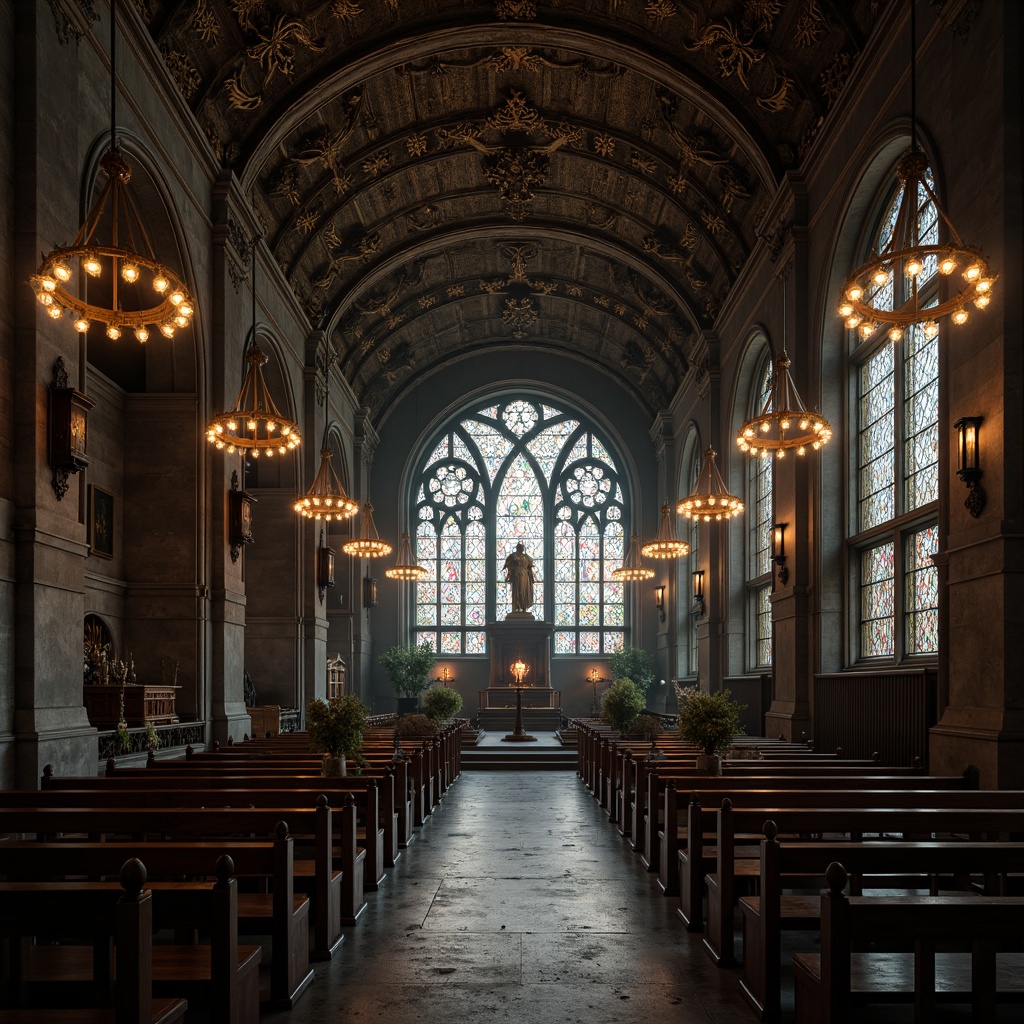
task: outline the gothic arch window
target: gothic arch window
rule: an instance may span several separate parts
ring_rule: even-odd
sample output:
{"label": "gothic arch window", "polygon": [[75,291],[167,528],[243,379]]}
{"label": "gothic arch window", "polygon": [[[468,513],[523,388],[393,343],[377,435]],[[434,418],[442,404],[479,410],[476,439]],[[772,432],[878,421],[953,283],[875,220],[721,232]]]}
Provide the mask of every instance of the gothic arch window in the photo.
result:
{"label": "gothic arch window", "polygon": [[[773,459],[767,456],[748,459],[746,484],[747,494],[747,533],[745,587],[747,612],[748,660],[750,669],[763,669],[772,665],[772,617],[771,604],[772,582],[771,533],[773,521]],[[759,358],[748,405],[748,418],[760,414],[770,400],[773,365],[770,351],[766,347]]]}
{"label": "gothic arch window", "polygon": [[[681,644],[679,672],[681,677],[696,679],[698,675],[698,617],[693,608],[693,580],[692,573],[700,568],[700,521],[696,517],[683,520],[683,533],[680,538],[689,542],[690,552],[686,559],[680,559],[679,566],[678,593],[683,596],[681,621],[685,622],[685,643]],[[684,444],[682,466],[680,477],[682,484],[682,496],[691,493],[696,486],[702,461],[702,448],[696,427],[691,427]]]}
{"label": "gothic arch window", "polygon": [[[851,660],[898,663],[906,658],[936,656],[938,649],[938,576],[930,558],[938,549],[938,428],[940,332],[929,338],[921,325],[909,328],[898,343],[891,342],[883,329],[865,338],[850,331],[850,373],[854,422],[848,560],[850,568]],[[877,214],[862,255],[864,260],[884,247],[891,237],[903,189],[890,176],[885,197],[876,205]],[[922,188],[919,193],[918,217],[922,242],[933,243],[939,239],[935,206]],[[893,309],[903,304],[908,283],[896,273],[876,289],[875,303]],[[937,302],[938,278],[935,257],[929,257],[918,280],[921,298],[927,305]]]}
{"label": "gothic arch window", "polygon": [[554,654],[600,655],[622,647],[627,626],[624,585],[609,580],[610,572],[623,561],[627,500],[622,465],[598,430],[582,416],[535,398],[509,398],[473,409],[452,419],[432,442],[415,475],[413,487],[416,559],[431,575],[416,586],[415,639],[446,655],[486,654],[486,622],[503,618],[512,608],[501,570],[505,559],[520,541],[533,560],[536,579],[533,614],[555,623]]}

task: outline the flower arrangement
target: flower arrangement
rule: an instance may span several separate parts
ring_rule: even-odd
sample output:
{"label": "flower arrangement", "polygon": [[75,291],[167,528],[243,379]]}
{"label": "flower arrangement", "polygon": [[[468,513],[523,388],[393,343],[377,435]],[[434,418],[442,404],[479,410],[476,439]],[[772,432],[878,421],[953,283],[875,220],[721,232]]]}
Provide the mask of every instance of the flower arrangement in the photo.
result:
{"label": "flower arrangement", "polygon": [[436,658],[434,650],[426,640],[417,646],[405,647],[398,645],[392,647],[379,656],[379,662],[389,674],[396,693],[403,696],[416,697],[429,686],[429,674],[435,663]]}
{"label": "flower arrangement", "polygon": [[354,694],[348,694],[331,698],[328,702],[319,698],[307,704],[306,717],[310,750],[336,757],[352,758],[363,763],[359,753],[366,724],[367,708]]}
{"label": "flower arrangement", "polygon": [[619,678],[613,682],[602,698],[601,705],[601,720],[623,733],[627,732],[647,706],[644,691],[630,678]]}
{"label": "flower arrangement", "polygon": [[676,690],[679,697],[678,729],[680,737],[702,747],[706,755],[718,755],[729,746],[736,735],[744,733],[738,715],[747,707],[732,700],[730,690],[707,693],[695,687],[681,687]]}

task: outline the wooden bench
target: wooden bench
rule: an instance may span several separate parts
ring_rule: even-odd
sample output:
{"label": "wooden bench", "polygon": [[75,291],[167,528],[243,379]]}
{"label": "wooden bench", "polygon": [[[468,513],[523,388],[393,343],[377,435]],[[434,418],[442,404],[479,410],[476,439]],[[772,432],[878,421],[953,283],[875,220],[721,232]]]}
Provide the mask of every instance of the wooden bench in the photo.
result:
{"label": "wooden bench", "polygon": [[[142,891],[147,872],[142,862],[132,858],[123,863],[120,874],[121,894],[80,890],[67,894],[61,904],[62,918],[87,920],[98,941],[101,932],[112,942],[118,965],[117,983],[113,990],[112,1006],[93,1006],[73,1009],[63,1008],[47,1008],[44,1015],[39,1009],[0,1008],[0,1024],[38,1024],[43,1019],[52,1024],[173,1024],[184,1017],[188,1002],[181,998],[153,999],[152,964],[153,903],[151,893]],[[19,900],[19,906],[26,920],[41,921],[43,905],[29,894]],[[17,936],[13,936],[19,956],[23,948]],[[116,862],[111,859],[106,865],[108,869]],[[11,934],[8,924],[3,933]],[[112,910],[108,905],[116,900]]]}
{"label": "wooden bench", "polygon": [[[157,929],[176,922],[207,931],[211,941],[205,945],[151,945],[153,995],[159,998],[186,998],[190,1006],[208,1007],[214,1020],[228,1024],[257,1024],[259,1017],[259,981],[260,947],[238,944],[238,896],[231,858],[224,854],[213,867],[218,880],[211,886],[180,882],[158,893],[152,889],[153,924]],[[109,923],[100,920],[100,901],[118,887],[116,882],[0,882],[0,905],[7,934],[22,938],[40,933],[78,937],[109,933]],[[105,943],[87,945],[29,945],[11,942],[20,953],[11,973],[21,994],[39,989],[56,996],[61,988],[117,991],[117,969]],[[92,912],[71,916],[67,909],[70,904],[87,911],[90,893],[93,897]]]}
{"label": "wooden bench", "polygon": [[[847,1024],[854,1003],[913,1001],[916,1021],[934,1021],[937,1001],[970,1003],[974,1021],[994,1021],[997,1003],[1024,1001],[1022,958],[1017,954],[1010,965],[998,963],[997,953],[1020,950],[1024,939],[1024,899],[1009,897],[846,897],[847,874],[842,865],[834,862],[826,871],[828,886],[820,895],[821,952],[794,954],[795,1024]],[[909,946],[914,952],[864,953],[852,951],[865,942],[890,947]],[[939,946],[965,952],[936,952]]]}
{"label": "wooden bench", "polygon": [[98,878],[109,871],[109,865],[121,858],[140,857],[147,866],[149,888],[159,894],[163,882],[185,876],[193,880],[214,874],[211,868],[222,854],[229,853],[234,863],[234,876],[269,883],[270,892],[240,892],[238,896],[239,933],[271,936],[271,1000],[277,1007],[292,1008],[313,979],[309,950],[309,900],[294,893],[294,843],[282,821],[273,842],[237,841],[179,843],[171,842],[52,842],[10,841],[3,844],[0,868],[8,881],[71,879],[81,877]]}
{"label": "wooden bench", "polygon": [[819,888],[829,864],[841,857],[849,875],[851,891],[859,895],[862,885],[878,888],[925,888],[934,896],[942,889],[958,889],[973,895],[972,878],[979,875],[986,895],[1001,895],[1006,873],[1024,871],[1024,843],[998,842],[779,842],[777,825],[768,820],[760,850],[759,895],[740,898],[743,921],[743,969],[741,988],[746,1001],[761,1019],[771,1019],[781,1012],[781,942],[783,930],[819,931],[821,905],[818,896],[787,894],[786,887]]}
{"label": "wooden bench", "polygon": [[[921,837],[963,835],[979,839],[1024,833],[1024,806],[1000,807],[1002,790],[974,794],[991,797],[997,806],[951,807],[902,807],[895,804],[876,807],[850,806],[733,808],[731,800],[725,800],[715,816],[714,871],[702,876],[707,892],[707,930],[703,946],[715,962],[725,965],[734,962],[734,908],[738,868],[751,877],[759,875],[759,849],[750,855],[737,856],[737,836],[761,835],[765,820],[773,820],[781,833],[800,836],[821,834],[858,841],[866,835]],[[693,895],[693,907],[700,903],[699,874],[708,853],[701,843],[701,857],[691,859],[687,888]],[[699,834],[704,835],[705,826],[701,824]]]}
{"label": "wooden bench", "polygon": [[[364,906],[362,876],[365,852],[356,849],[354,805],[347,803],[334,815],[325,795],[320,795],[314,808],[289,806],[269,808],[157,808],[140,806],[112,807],[103,805],[80,807],[55,807],[51,805],[0,807],[0,833],[35,835],[37,839],[50,839],[62,834],[76,838],[126,837],[140,842],[148,836],[158,840],[202,840],[245,837],[249,839],[274,836],[278,822],[285,821],[295,837],[309,837],[309,852],[295,856],[295,878],[311,880],[313,896],[314,930],[313,959],[328,959],[342,941],[341,924],[346,916],[356,919]],[[341,871],[334,869],[335,856]]]}

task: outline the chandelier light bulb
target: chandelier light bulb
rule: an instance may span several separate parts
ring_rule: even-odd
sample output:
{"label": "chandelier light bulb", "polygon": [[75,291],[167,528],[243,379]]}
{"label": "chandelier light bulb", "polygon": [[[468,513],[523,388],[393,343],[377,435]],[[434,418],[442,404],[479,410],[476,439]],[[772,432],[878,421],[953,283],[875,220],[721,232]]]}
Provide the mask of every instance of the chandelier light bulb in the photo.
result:
{"label": "chandelier light bulb", "polygon": [[903,332],[901,328],[897,326],[892,326],[888,332],[888,338],[893,343],[897,343],[903,338]]}
{"label": "chandelier light bulb", "polygon": [[80,317],[75,320],[73,325],[76,331],[83,334],[89,331],[89,321]]}
{"label": "chandelier light bulb", "polygon": [[845,326],[849,329],[856,329],[862,322],[862,317],[855,315],[850,315],[845,322]]}
{"label": "chandelier light bulb", "polygon": [[121,335],[121,330],[115,325],[109,325],[106,330],[106,336],[110,339],[115,341],[120,339]]}
{"label": "chandelier light bulb", "polygon": [[131,263],[127,263],[122,266],[121,274],[126,283],[133,284],[138,281],[140,275],[140,271],[137,265]]}
{"label": "chandelier light bulb", "polygon": [[889,282],[889,274],[884,268],[880,268],[873,274],[872,280],[878,287],[882,287]]}
{"label": "chandelier light bulb", "polygon": [[38,299],[41,304],[48,307],[53,305],[54,301],[53,296],[49,293],[41,290],[38,294]]}
{"label": "chandelier light bulb", "polygon": [[257,422],[254,418],[250,418],[247,423],[247,427],[249,430],[254,431],[257,429]]}
{"label": "chandelier light bulb", "polygon": [[947,256],[938,263],[938,269],[941,274],[947,276],[953,272],[956,268],[957,262],[954,258]]}
{"label": "chandelier light bulb", "polygon": [[67,264],[61,262],[57,262],[52,269],[53,274],[56,279],[63,283],[67,283],[71,278],[71,271]]}
{"label": "chandelier light bulb", "polygon": [[168,338],[173,338],[176,329],[172,323],[164,323],[160,325],[160,330],[163,335]]}
{"label": "chandelier light bulb", "polygon": [[905,265],[905,272],[907,276],[912,278],[918,276],[923,271],[923,264],[921,260],[915,257],[908,260]]}
{"label": "chandelier light bulb", "polygon": [[984,309],[990,302],[990,295],[986,294],[980,294],[974,301],[975,306],[980,309]]}
{"label": "chandelier light bulb", "polygon": [[168,299],[173,306],[180,306],[185,300],[184,295],[179,291],[174,291],[169,295]]}
{"label": "chandelier light bulb", "polygon": [[992,278],[985,277],[978,280],[975,286],[977,292],[981,293],[990,292],[993,282]]}
{"label": "chandelier light bulb", "polygon": [[928,321],[924,326],[923,331],[926,339],[931,340],[937,336],[939,332],[938,324],[934,321]]}
{"label": "chandelier light bulb", "polygon": [[966,310],[961,308],[954,312],[951,318],[954,324],[960,326],[966,323],[970,317]]}
{"label": "chandelier light bulb", "polygon": [[56,280],[51,277],[42,277],[40,280],[40,285],[44,292],[48,293],[52,293],[56,290],[57,284]]}
{"label": "chandelier light bulb", "polygon": [[964,272],[963,277],[969,282],[975,282],[981,275],[982,271],[981,266],[977,263],[972,263]]}
{"label": "chandelier light bulb", "polygon": [[876,329],[874,324],[870,322],[864,322],[859,329],[862,338],[866,339],[870,338]]}
{"label": "chandelier light bulb", "polygon": [[50,317],[55,320],[60,319],[62,316],[63,310],[58,306],[55,305],[48,308],[47,312]]}
{"label": "chandelier light bulb", "polygon": [[97,277],[101,275],[102,267],[98,259],[90,256],[82,260],[82,269],[88,274],[93,277]]}
{"label": "chandelier light bulb", "polygon": [[161,274],[157,274],[154,278],[152,284],[155,291],[161,295],[166,292],[169,286],[169,280]]}
{"label": "chandelier light bulb", "polygon": [[852,302],[856,302],[862,298],[863,294],[863,289],[858,285],[854,284],[849,286],[846,293],[848,298]]}
{"label": "chandelier light bulb", "polygon": [[854,308],[851,302],[846,301],[841,303],[838,308],[838,312],[841,317],[846,318],[850,317],[854,313]]}

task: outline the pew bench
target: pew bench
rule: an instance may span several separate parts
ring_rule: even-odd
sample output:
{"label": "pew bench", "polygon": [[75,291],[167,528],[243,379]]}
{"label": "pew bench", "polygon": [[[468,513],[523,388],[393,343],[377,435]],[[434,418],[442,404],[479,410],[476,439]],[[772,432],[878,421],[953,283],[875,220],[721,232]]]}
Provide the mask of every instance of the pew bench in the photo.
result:
{"label": "pew bench", "polygon": [[[68,894],[62,905],[62,912],[74,920],[86,919],[98,943],[101,937],[112,943],[115,955],[119,955],[118,983],[112,994],[104,991],[105,1006],[96,1005],[73,1008],[0,1008],[0,1024],[38,1024],[42,1018],[50,1024],[175,1024],[183,1019],[188,1003],[182,998],[154,999],[152,991],[152,894],[141,889],[147,876],[143,863],[134,858],[125,862],[120,873],[121,890],[113,907],[108,906],[115,898],[113,894],[84,891]],[[29,895],[20,903],[27,920],[39,920],[41,909]],[[23,947],[19,941],[16,956],[20,955]],[[11,930],[8,924],[3,933],[10,934]],[[110,860],[107,869],[116,861]]]}
{"label": "pew bench", "polygon": [[820,928],[820,900],[818,896],[789,894],[787,888],[820,888],[828,866],[840,857],[849,877],[851,892],[859,896],[861,888],[927,889],[930,895],[938,895],[940,890],[951,889],[973,896],[972,877],[980,876],[986,895],[1000,895],[1004,875],[1024,869],[1024,844],[1007,842],[984,843],[962,842],[779,842],[776,824],[770,820],[764,825],[765,837],[761,842],[759,895],[740,898],[743,921],[743,966],[741,989],[745,999],[760,1019],[773,1019],[781,1010],[781,945],[783,931],[809,931],[817,934]]}
{"label": "pew bench", "polygon": [[[1024,957],[1019,952],[1024,942],[1024,899],[1013,897],[849,897],[843,892],[848,880],[843,866],[833,862],[826,871],[828,886],[820,895],[821,953],[794,953],[795,1024],[846,1024],[856,1003],[912,1001],[917,1021],[934,1021],[936,1002],[969,1003],[974,1021],[994,1021],[997,1003],[1024,1003]],[[897,948],[891,952],[853,952],[867,944]],[[900,944],[912,948],[912,952],[899,951]]]}

